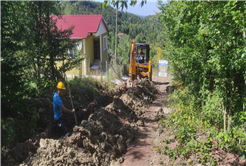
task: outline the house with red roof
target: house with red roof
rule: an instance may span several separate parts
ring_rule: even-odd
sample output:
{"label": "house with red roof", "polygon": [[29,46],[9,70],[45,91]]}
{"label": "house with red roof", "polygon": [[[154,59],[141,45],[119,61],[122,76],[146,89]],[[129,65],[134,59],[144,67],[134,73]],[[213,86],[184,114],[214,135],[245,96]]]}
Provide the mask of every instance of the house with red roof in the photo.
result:
{"label": "house with red roof", "polygon": [[124,33],[118,33],[118,37],[121,38],[123,34]]}
{"label": "house with red roof", "polygon": [[[77,50],[79,50],[80,54],[84,59],[81,63],[79,67],[68,72],[68,74],[78,75],[82,75],[87,76],[89,70],[96,70],[102,68],[103,65],[104,67],[108,58],[108,35],[109,29],[103,15],[63,15],[60,19],[54,15],[53,19],[56,20],[56,23],[58,30],[63,30],[68,29],[72,26],[74,26],[73,33],[70,37],[71,40],[76,40],[78,44]],[[74,50],[68,50],[69,53],[74,53]]]}

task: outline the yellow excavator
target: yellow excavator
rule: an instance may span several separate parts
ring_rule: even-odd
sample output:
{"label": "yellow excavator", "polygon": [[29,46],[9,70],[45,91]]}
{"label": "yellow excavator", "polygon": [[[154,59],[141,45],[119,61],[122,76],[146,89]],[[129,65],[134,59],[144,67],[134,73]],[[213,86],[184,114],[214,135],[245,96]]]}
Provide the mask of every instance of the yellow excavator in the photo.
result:
{"label": "yellow excavator", "polygon": [[152,67],[150,59],[150,55],[149,53],[150,51],[149,44],[145,43],[135,43],[134,39],[133,41],[132,39],[131,44],[129,58],[129,78],[130,76],[128,83],[131,87],[132,82],[134,82],[134,80],[145,78],[148,78],[151,82],[152,80]]}

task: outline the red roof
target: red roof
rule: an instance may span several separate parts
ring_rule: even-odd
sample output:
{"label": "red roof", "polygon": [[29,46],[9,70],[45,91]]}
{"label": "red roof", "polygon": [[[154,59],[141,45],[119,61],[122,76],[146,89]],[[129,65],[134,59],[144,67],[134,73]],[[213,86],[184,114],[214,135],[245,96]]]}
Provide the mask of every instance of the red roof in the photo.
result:
{"label": "red roof", "polygon": [[122,36],[124,34],[122,33],[118,33],[118,36]]}
{"label": "red roof", "polygon": [[106,22],[104,19],[103,15],[63,15],[61,19],[58,19],[57,15],[52,18],[57,21],[56,25],[59,30],[64,30],[69,28],[72,26],[74,26],[73,33],[70,37],[71,38],[86,38],[89,32],[90,33],[96,33],[99,27],[101,21],[102,19],[102,21],[108,32],[109,32],[109,28],[107,27]]}

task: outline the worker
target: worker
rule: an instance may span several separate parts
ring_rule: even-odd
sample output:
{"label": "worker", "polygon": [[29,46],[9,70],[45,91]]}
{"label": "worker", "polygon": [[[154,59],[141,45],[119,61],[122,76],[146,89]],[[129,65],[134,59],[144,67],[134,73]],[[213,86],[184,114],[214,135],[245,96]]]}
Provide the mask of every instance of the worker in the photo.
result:
{"label": "worker", "polygon": [[144,63],[144,56],[143,49],[141,49],[141,51],[139,55],[138,62],[140,63]]}
{"label": "worker", "polygon": [[140,56],[140,57],[144,57],[143,49],[141,49]]}
{"label": "worker", "polygon": [[136,61],[139,62],[139,60],[143,59],[144,57],[143,49],[141,49],[141,51],[139,55],[138,56]]}
{"label": "worker", "polygon": [[139,56],[138,54],[136,61],[137,61],[138,63],[141,58],[140,54]]}
{"label": "worker", "polygon": [[[71,110],[66,109],[62,102],[60,97],[66,94],[64,91],[65,89],[64,84],[61,82],[59,82],[57,86],[57,91],[54,95],[53,100],[53,104],[54,118],[55,124],[58,126],[60,134],[65,135],[67,133],[67,129],[61,120],[62,115],[62,111],[68,113],[74,113],[75,111],[75,109]],[[68,85],[67,89],[69,90],[70,87]]]}

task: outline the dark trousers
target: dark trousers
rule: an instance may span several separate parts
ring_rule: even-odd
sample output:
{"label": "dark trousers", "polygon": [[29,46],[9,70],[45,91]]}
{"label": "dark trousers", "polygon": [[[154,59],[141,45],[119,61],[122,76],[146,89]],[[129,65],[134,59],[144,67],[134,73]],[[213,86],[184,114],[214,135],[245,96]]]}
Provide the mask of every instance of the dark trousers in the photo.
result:
{"label": "dark trousers", "polygon": [[57,125],[59,132],[58,130],[59,134],[64,135],[67,133],[67,129],[61,120],[62,119],[57,119],[59,120],[55,120],[55,124]]}

